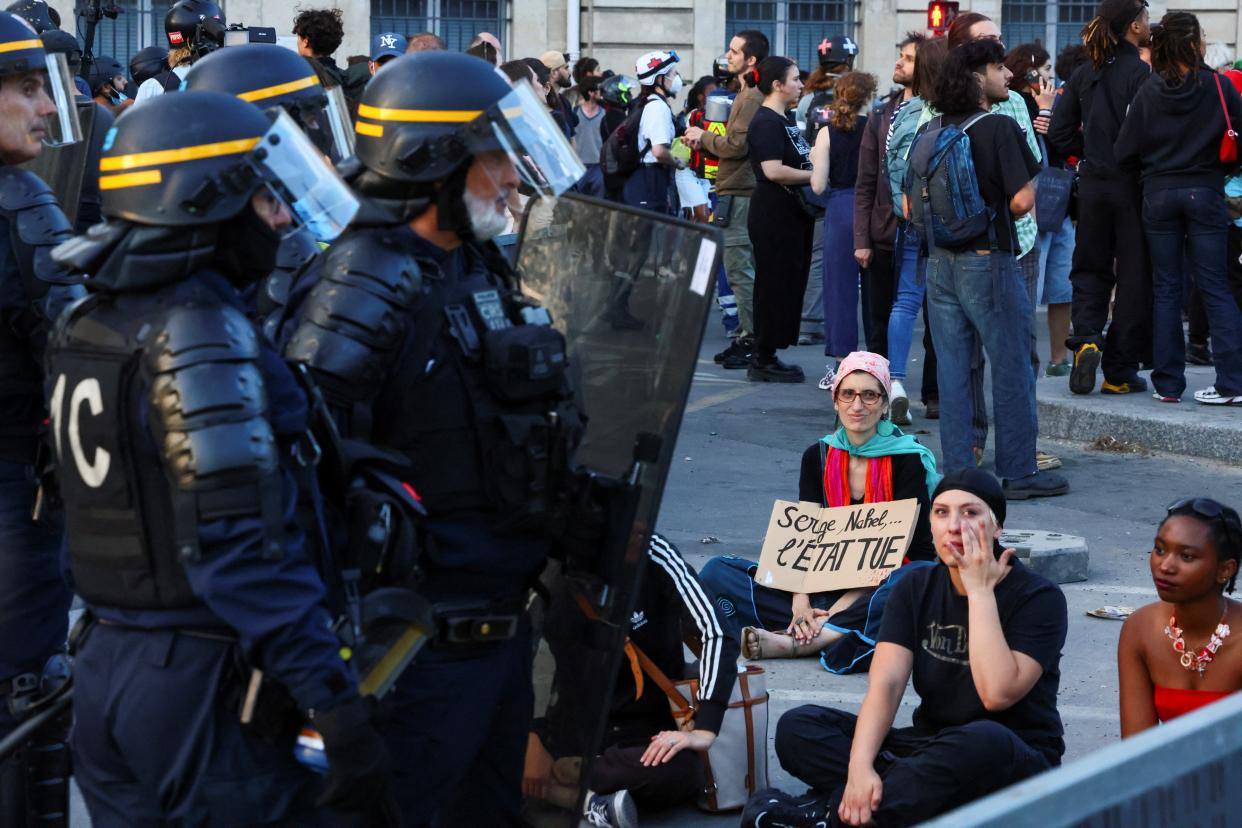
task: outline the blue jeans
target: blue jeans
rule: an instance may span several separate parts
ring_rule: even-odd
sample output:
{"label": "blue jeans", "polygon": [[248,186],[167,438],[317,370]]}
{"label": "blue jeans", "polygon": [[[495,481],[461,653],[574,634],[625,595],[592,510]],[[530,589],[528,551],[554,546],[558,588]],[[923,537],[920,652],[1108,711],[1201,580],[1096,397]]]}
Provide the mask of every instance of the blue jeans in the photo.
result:
{"label": "blue jeans", "polygon": [[[913,329],[918,315],[924,304],[926,287],[925,281],[918,273],[920,240],[914,226],[904,225],[899,228],[897,242],[900,272],[896,298],[889,321],[888,342],[891,378],[903,381],[907,376],[909,353],[912,347]],[[975,343],[976,357],[972,363],[971,387],[974,415],[972,426],[974,447],[985,448],[989,426],[984,387],[984,361],[981,348]]]}
{"label": "blue jeans", "polygon": [[600,164],[585,164],[585,172],[583,176],[573,187],[576,191],[585,195],[603,199],[605,195],[605,189],[603,175]]}
{"label": "blue jeans", "polygon": [[1242,323],[1228,283],[1226,265],[1229,220],[1221,192],[1201,187],[1157,190],[1143,195],[1143,222],[1152,259],[1153,285],[1153,361],[1152,382],[1158,394],[1180,397],[1186,386],[1182,316],[1184,289],[1188,268],[1193,271],[1209,321],[1217,392],[1225,396],[1242,396]]}
{"label": "blue jeans", "polygon": [[936,250],[927,262],[927,285],[932,331],[938,359],[938,380],[941,390],[941,441],[945,472],[974,467],[972,421],[976,411],[973,395],[952,391],[968,387],[978,339],[992,364],[993,413],[997,421],[995,454],[998,477],[1011,480],[1035,474],[1035,446],[1037,427],[1034,379],[1030,364],[1031,301],[1012,254],[966,252],[958,253]]}
{"label": "blue jeans", "polygon": [[823,289],[822,294],[825,340],[824,355],[842,358],[858,349],[858,337],[859,267],[854,257],[853,226],[853,202],[854,189],[833,189],[827,196],[827,205],[823,219],[822,270]]}

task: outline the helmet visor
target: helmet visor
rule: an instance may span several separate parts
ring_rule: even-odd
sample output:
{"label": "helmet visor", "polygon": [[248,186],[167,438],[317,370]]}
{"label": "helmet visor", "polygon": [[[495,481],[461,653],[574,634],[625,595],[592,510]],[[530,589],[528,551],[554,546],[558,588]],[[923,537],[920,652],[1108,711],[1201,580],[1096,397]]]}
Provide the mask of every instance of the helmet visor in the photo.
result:
{"label": "helmet visor", "polygon": [[355,151],[355,134],[353,124],[349,114],[348,105],[342,87],[336,86],[326,88],[327,104],[324,115],[333,139],[333,154],[340,156],[331,158],[336,163],[352,156]]}
{"label": "helmet visor", "polygon": [[65,55],[61,53],[49,53],[45,54],[47,75],[45,92],[56,110],[45,117],[46,131],[43,141],[45,145],[53,147],[68,145],[82,140],[82,134],[75,97],[76,90]]}
{"label": "helmet visor", "polygon": [[339,87],[323,88],[323,98],[305,100],[286,106],[315,146],[336,165],[354,153],[354,136],[343,93]]}
{"label": "helmet visor", "polygon": [[250,160],[258,169],[262,177],[290,209],[298,226],[304,226],[320,241],[331,242],[345,230],[359,209],[359,203],[334,168],[287,113],[281,110],[250,156]]}
{"label": "helmet visor", "polygon": [[580,180],[585,173],[585,169],[560,128],[548,113],[546,106],[536,96],[529,83],[521,81],[487,113],[495,139],[509,155],[526,184],[546,195],[555,196],[565,192]]}

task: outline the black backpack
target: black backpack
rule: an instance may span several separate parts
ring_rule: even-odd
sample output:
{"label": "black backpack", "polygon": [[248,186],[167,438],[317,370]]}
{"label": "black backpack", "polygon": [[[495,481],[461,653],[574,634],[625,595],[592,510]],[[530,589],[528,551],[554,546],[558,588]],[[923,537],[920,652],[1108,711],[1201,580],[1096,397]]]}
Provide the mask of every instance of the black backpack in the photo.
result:
{"label": "black backpack", "polygon": [[631,110],[623,122],[610,133],[602,145],[600,161],[605,176],[609,178],[627,178],[639,168],[643,156],[652,149],[649,141],[640,149],[638,145],[638,135],[642,113],[645,107],[657,97],[653,95],[647,97]]}

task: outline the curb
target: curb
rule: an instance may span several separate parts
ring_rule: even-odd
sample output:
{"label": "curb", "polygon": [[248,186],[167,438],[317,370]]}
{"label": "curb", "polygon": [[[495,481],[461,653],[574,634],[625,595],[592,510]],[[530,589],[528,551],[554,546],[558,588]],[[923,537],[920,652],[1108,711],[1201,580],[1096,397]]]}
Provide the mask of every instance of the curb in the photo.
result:
{"label": "curb", "polygon": [[[1183,413],[1177,417],[1144,417],[1052,400],[1037,400],[1039,434],[1046,437],[1089,442],[1106,435],[1152,450],[1192,456],[1242,465],[1242,415],[1236,427],[1203,423],[1201,418],[1192,418]],[[1187,402],[1179,405],[1167,405],[1169,409],[1187,409]],[[1192,401],[1189,406],[1198,408]]]}

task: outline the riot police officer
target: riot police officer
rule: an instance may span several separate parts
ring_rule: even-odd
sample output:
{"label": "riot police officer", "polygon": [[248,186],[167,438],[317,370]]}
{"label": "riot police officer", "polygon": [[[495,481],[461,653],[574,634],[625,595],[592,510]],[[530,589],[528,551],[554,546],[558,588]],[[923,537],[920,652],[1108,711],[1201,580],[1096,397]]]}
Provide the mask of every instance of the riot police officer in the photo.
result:
{"label": "riot police officer", "polygon": [[67,527],[67,552],[76,588],[89,607],[88,619],[71,637],[76,651],[73,748],[76,775],[96,827],[137,824],[309,824],[319,778],[293,758],[294,738],[306,716],[322,736],[329,767],[319,801],[355,809],[384,799],[386,754],[330,626],[323,583],[304,551],[304,534],[294,520],[294,468],[305,455],[306,404],[291,374],[244,314],[241,290],[271,271],[281,234],[295,215],[342,228],[352,214],[322,215],[325,190],[347,191],[287,114],[271,119],[255,106],[219,92],[186,92],[155,99],[120,119],[101,160],[104,223],[58,250],[58,260],[90,275],[90,296],[62,315],[49,342],[45,385]]}
{"label": "riot police officer", "polygon": [[223,46],[226,28],[226,18],[219,5],[211,0],[178,0],[165,14],[164,27],[169,49],[166,61],[169,68],[142,81],[135,96],[135,107],[166,92],[178,91],[192,64],[203,56]]}
{"label": "riot police officer", "polygon": [[523,180],[534,192],[563,193],[582,175],[582,166],[527,83],[513,87],[483,60],[447,52],[422,52],[395,59],[367,85],[358,109],[356,191],[388,209],[393,217],[367,225],[359,221],[316,262],[320,278],[300,308],[285,356],[310,366],[346,436],[400,452],[412,466],[409,482],[429,514],[421,528],[424,554],[419,592],[434,603],[439,636],[398,679],[383,731],[395,758],[394,783],[403,816],[411,825],[500,825],[520,822],[522,761],[532,707],[531,654],[525,609],[529,590],[550,549],[544,532],[560,476],[582,430],[566,371],[565,343],[542,308],[519,292],[513,273],[491,239],[506,229],[506,201]]}
{"label": "riot police officer", "polygon": [[[41,389],[43,345],[62,290],[49,285],[55,274],[50,249],[70,236],[71,228],[49,187],[33,173],[15,166],[35,159],[49,140],[72,138],[77,113],[70,105],[59,111],[52,98],[73,101],[63,56],[48,56],[31,27],[11,14],[0,12],[0,738],[10,733],[29,701],[38,694],[45,662],[64,645],[71,595],[61,576],[57,559],[61,531],[50,519],[34,520],[38,505],[36,455],[44,409]],[[22,826],[27,821],[25,758],[20,754],[0,764],[0,824]]]}
{"label": "riot police officer", "polygon": [[[339,87],[325,88],[309,62],[291,50],[272,44],[245,44],[213,52],[194,65],[186,78],[184,89],[225,92],[250,102],[267,111],[286,111],[305,132],[318,149],[335,163],[353,154],[353,130],[344,96]],[[321,250],[311,227],[298,232],[289,234],[282,240],[274,272],[256,286],[254,301],[257,317],[269,338],[273,339],[279,318],[272,315],[286,303],[294,274]]]}

